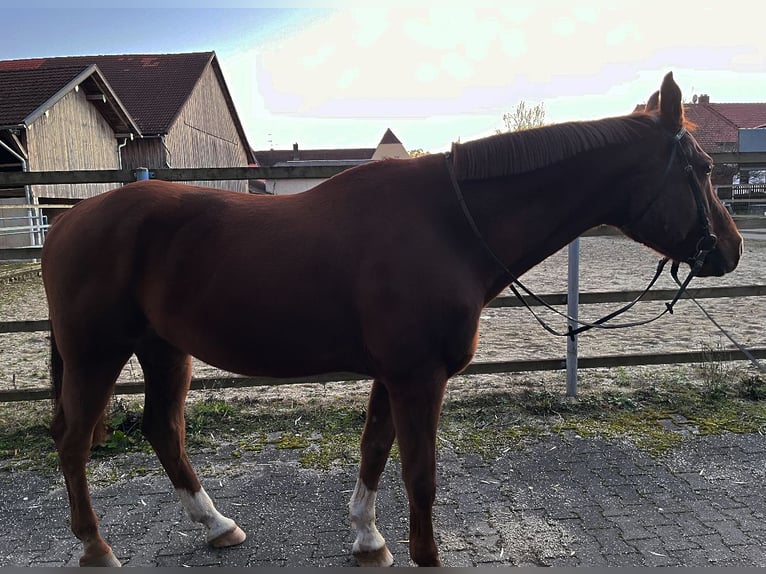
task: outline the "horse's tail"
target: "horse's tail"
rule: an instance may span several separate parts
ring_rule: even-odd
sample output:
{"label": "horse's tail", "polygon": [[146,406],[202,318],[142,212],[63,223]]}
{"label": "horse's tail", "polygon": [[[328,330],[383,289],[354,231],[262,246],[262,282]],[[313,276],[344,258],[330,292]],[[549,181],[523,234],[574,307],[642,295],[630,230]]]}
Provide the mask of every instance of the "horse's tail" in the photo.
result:
{"label": "horse's tail", "polygon": [[[53,413],[53,417],[51,428],[54,439],[62,436],[66,426],[65,416],[61,404],[61,399],[64,365],[63,359],[58,349],[52,326],[51,328],[50,339],[50,374],[52,389]],[[95,427],[92,438],[92,445],[100,444],[106,439],[106,413],[103,413]]]}
{"label": "horse's tail", "polygon": [[57,346],[54,333],[51,326],[50,339],[50,376],[52,388],[52,396],[54,413],[58,413],[62,387],[63,375],[63,360]]}
{"label": "horse's tail", "polygon": [[53,437],[56,442],[62,436],[65,429],[64,415],[60,403],[62,389],[63,373],[63,360],[57,346],[52,326],[51,325],[50,340],[50,376],[52,388],[53,416],[50,428]]}

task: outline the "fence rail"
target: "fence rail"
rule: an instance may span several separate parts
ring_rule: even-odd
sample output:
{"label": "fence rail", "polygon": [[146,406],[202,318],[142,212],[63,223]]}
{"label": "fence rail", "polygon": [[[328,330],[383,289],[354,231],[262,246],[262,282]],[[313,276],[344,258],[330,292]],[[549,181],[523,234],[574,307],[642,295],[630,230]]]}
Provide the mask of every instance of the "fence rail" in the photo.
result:
{"label": "fence rail", "polygon": [[[578,357],[578,369],[671,364],[700,363],[710,361],[724,361],[749,360],[740,350],[711,350],[705,351]],[[193,379],[191,385],[192,390],[210,390],[312,383],[319,383],[366,380],[368,377],[354,373],[339,372],[300,378],[248,377],[236,376]],[[534,371],[565,370],[566,358],[558,358],[515,360],[492,362],[474,362],[460,375],[495,374]],[[710,298],[766,296],[766,285],[747,286],[719,287],[688,289],[688,295],[697,299]],[[615,303],[632,301],[642,291],[622,291],[618,292],[586,292],[579,295],[580,304]],[[11,402],[50,399],[49,388],[31,388],[26,389],[0,390],[0,402]],[[50,327],[49,320],[0,321],[0,334],[11,333],[47,331]],[[514,296],[501,296],[492,301],[488,307],[512,308],[523,306],[522,302]],[[116,384],[115,394],[138,394],[143,392],[143,383],[123,383]],[[676,290],[655,290],[646,294],[644,300],[671,300]],[[567,294],[541,294],[540,299],[551,305],[567,305]],[[766,348],[748,349],[755,359],[766,359]],[[529,305],[541,305],[535,301],[529,301]]]}
{"label": "fence rail", "polygon": [[42,247],[21,247],[17,248],[0,248],[0,262],[5,261],[31,261],[40,258],[42,249]]}
{"label": "fence rail", "polygon": [[[582,357],[578,358],[578,368],[614,368],[618,367],[732,361],[749,359],[742,352],[735,350],[711,350],[652,354],[616,355]],[[236,376],[230,377],[195,378],[191,382],[191,390],[212,390],[235,389],[302,384],[313,384],[370,380],[368,376],[346,372],[337,372],[307,377],[291,378],[251,377]],[[562,370],[566,369],[566,359],[556,358],[471,363],[459,376],[515,373],[520,372]],[[18,402],[51,399],[51,388],[40,388],[9,390],[0,390],[0,402]],[[140,394],[144,392],[144,382],[119,383],[115,385],[114,395]],[[766,348],[749,349],[750,354],[757,359],[766,359]]]}
{"label": "fence rail", "polygon": [[[698,288],[687,288],[687,295],[697,299],[766,296],[766,285]],[[633,300],[644,292],[640,290],[630,291],[603,291],[583,292],[579,294],[579,304],[615,303],[628,302]],[[32,332],[46,331],[50,330],[50,324],[48,320],[19,320],[0,322],[0,334],[7,333]],[[489,303],[488,307],[495,308],[515,308],[524,306],[524,302],[513,296],[499,296]],[[670,301],[676,294],[676,289],[660,289],[647,292],[641,300],[648,301]],[[565,306],[568,302],[567,293],[539,294],[540,299],[546,304],[556,306]],[[531,299],[526,302],[531,306],[540,306],[544,304]]]}
{"label": "fence rail", "polygon": [[[150,178],[168,181],[209,181],[294,178],[301,179],[319,179],[328,178],[349,168],[347,165],[341,166],[324,165],[320,166],[257,167],[178,168],[149,169]],[[29,185],[95,183],[127,183],[136,181],[136,172],[132,170],[72,170],[74,171],[4,172],[0,173],[0,187],[9,187]]]}

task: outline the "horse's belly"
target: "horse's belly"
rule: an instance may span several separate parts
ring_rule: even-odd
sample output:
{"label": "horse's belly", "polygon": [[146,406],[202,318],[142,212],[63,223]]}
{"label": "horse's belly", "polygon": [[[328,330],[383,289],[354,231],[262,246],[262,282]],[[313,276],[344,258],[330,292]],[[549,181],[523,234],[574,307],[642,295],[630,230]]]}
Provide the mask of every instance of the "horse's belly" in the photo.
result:
{"label": "horse's belly", "polygon": [[192,324],[171,333],[161,335],[196,358],[212,366],[242,375],[255,376],[290,377],[341,371],[365,373],[367,369],[360,341],[349,334],[338,333],[337,329],[308,324],[292,325],[288,322],[268,326],[255,321],[248,328],[232,324]]}

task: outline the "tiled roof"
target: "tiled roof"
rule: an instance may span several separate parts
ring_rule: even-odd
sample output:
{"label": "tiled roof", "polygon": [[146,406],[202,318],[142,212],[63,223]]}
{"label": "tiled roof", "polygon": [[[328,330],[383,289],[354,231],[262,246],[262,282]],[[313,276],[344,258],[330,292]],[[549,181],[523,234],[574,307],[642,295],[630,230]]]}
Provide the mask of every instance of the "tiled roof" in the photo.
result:
{"label": "tiled roof", "polygon": [[766,125],[766,103],[735,103],[700,102],[685,105],[685,115],[698,126],[694,133],[697,140],[707,152],[727,151],[736,151],[738,147],[738,128],[754,128]]}
{"label": "tiled roof", "polygon": [[50,99],[63,87],[84,71],[87,66],[68,66],[54,69],[38,70],[19,69],[15,70],[4,70],[0,67],[0,124],[0,126],[6,126],[19,125],[42,105]]}
{"label": "tiled roof", "polygon": [[[766,103],[722,103],[703,101],[684,105],[686,117],[695,124],[694,137],[707,152],[711,153],[727,151],[736,151],[738,147],[738,129],[766,126]],[[644,106],[639,104],[634,111],[642,111]]]}
{"label": "tiled roof", "polygon": [[706,105],[708,105],[727,118],[739,127],[744,128],[766,127],[766,103],[711,103]]}
{"label": "tiled roof", "polygon": [[[95,63],[145,136],[167,133],[173,121],[188,98],[206,66],[215,57],[213,52],[196,53],[137,55],[108,55],[63,57],[0,61],[0,90],[6,89],[8,73],[15,73],[26,82],[24,91],[18,90],[15,94],[21,101],[13,106],[29,108],[31,100],[40,100],[39,92],[56,91],[62,85],[52,85],[73,69],[81,70]],[[7,101],[4,97],[0,97],[4,108]]]}
{"label": "tiled roof", "polygon": [[691,104],[685,106],[685,115],[696,127],[693,132],[696,140],[707,152],[735,151],[738,139],[738,125],[720,113],[711,104]]}

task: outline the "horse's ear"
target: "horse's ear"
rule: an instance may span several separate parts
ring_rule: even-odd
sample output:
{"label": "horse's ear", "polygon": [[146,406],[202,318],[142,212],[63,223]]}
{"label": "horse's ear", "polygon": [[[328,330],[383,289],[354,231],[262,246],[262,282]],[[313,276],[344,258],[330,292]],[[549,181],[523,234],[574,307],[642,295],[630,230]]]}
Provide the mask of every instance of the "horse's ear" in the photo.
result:
{"label": "horse's ear", "polygon": [[659,103],[660,105],[660,115],[662,123],[668,130],[674,132],[680,129],[683,124],[683,111],[681,90],[674,81],[672,72],[669,72],[664,78],[661,86]]}
{"label": "horse's ear", "polygon": [[650,97],[646,103],[644,111],[647,112],[652,112],[656,111],[659,107],[659,103],[660,93],[659,91],[655,91]]}

